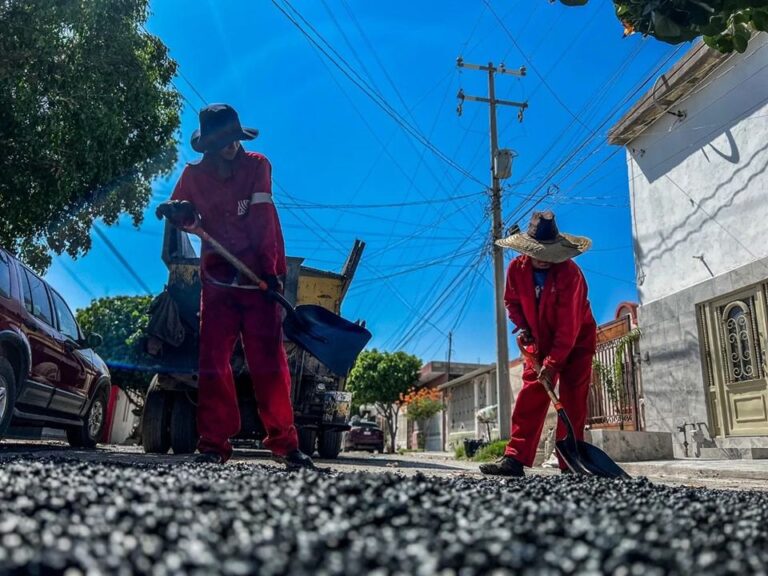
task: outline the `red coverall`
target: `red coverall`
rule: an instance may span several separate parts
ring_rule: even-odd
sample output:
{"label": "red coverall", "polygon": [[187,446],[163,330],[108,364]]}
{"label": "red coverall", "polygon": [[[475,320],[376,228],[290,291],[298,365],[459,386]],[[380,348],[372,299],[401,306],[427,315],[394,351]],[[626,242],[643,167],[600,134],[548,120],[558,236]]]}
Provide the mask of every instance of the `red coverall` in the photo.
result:
{"label": "red coverall", "polygon": [[[529,331],[537,344],[542,364],[555,370],[560,382],[559,397],[572,423],[577,439],[582,440],[587,409],[587,397],[591,380],[593,358],[596,346],[596,325],[587,296],[586,282],[578,266],[571,260],[551,265],[538,304],[535,295],[533,268],[530,257],[524,255],[516,258],[509,264],[505,293],[505,303],[510,318],[518,329]],[[512,416],[511,437],[504,454],[513,457],[527,467],[532,466],[550,402],[544,387],[538,382],[536,370],[525,362],[523,373],[523,385],[516,399]],[[566,433],[563,423],[558,421],[557,440],[564,438]],[[560,459],[560,468],[566,467]]]}
{"label": "red coverall", "polygon": [[[230,361],[237,338],[241,337],[261,419],[267,433],[264,446],[281,457],[298,448],[298,443],[290,397],[290,375],[282,339],[281,312],[277,304],[266,297],[260,290],[222,287],[213,282],[231,283],[237,271],[209,246],[203,244],[201,258],[202,289],[200,319],[199,384],[197,419],[200,452],[216,452],[226,461],[233,453],[229,439],[240,431],[240,416]],[[233,175],[221,179],[214,163],[206,160],[186,166],[172,195],[172,200],[187,200],[193,203],[201,217],[202,225],[209,234],[260,276],[286,274],[286,264],[283,236],[271,192],[271,165],[265,156],[240,150],[234,161]]]}

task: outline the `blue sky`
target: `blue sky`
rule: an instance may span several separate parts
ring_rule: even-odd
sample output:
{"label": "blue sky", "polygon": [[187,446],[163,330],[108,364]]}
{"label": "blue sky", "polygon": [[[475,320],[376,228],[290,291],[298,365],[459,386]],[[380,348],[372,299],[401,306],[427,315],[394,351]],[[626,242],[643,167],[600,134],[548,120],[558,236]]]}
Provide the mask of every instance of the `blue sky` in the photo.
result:
{"label": "blue sky", "polygon": [[[175,81],[186,97],[179,146],[180,163],[170,179],[157,181],[145,221],[137,231],[127,219],[105,233],[154,293],[161,291],[168,274],[160,258],[162,225],[153,216],[155,205],[167,198],[185,162],[197,158],[188,143],[203,102],[227,102],[238,108],[243,124],[259,128],[261,136],[246,147],[267,154],[273,165],[274,187],[290,255],[305,257],[307,266],[339,271],[355,238],[368,242],[363,262],[342,310],[345,317],[366,319],[374,337],[371,345],[390,350],[403,349],[427,361],[446,358],[449,330],[454,334],[453,360],[492,362],[495,355],[491,266],[487,248],[490,231],[488,208],[488,106],[468,101],[458,118],[456,92],[487,96],[487,77],[481,72],[456,70],[456,57],[461,54],[468,63],[504,62],[510,68],[527,65],[527,77],[497,76],[497,97],[530,101],[522,124],[517,121],[515,108],[499,108],[499,145],[517,151],[512,178],[505,182],[503,213],[525,228],[534,202],[555,210],[561,230],[592,237],[594,249],[578,259],[588,279],[594,311],[599,322],[611,319],[619,301],[636,299],[626,167],[623,150],[608,145],[605,134],[622,112],[652,85],[655,70],[666,71],[686,49],[635,36],[624,39],[609,0],[592,0],[586,8],[568,8],[542,0],[490,0],[490,10],[484,1],[365,2],[360,0],[297,0],[291,4],[324,39],[372,91],[431,143],[432,151],[416,140],[344,75],[269,0],[164,0],[154,2],[147,28],[166,42],[184,77]],[[57,256],[47,277],[76,308],[96,297],[144,293],[97,236],[91,252],[79,261]]]}

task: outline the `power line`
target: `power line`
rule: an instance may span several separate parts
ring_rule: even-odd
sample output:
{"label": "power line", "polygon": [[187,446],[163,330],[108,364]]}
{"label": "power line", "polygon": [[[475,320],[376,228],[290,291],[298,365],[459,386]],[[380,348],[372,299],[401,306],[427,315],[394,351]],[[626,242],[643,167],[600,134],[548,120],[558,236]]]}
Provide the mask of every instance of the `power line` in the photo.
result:
{"label": "power line", "polygon": [[[281,207],[292,208],[321,209],[371,209],[394,208],[423,205],[440,204],[444,203],[446,199],[438,199],[434,200],[427,200],[393,203],[367,204],[332,204],[312,203],[308,202],[303,204],[299,203],[294,204],[282,203]],[[484,195],[488,192],[484,190],[485,191],[450,197],[447,200],[460,200]]]}
{"label": "power line", "polygon": [[[418,311],[414,309],[411,305],[387,279],[383,279],[387,284],[398,299],[415,314],[421,317]],[[306,214],[309,219],[315,224],[315,227],[306,227],[311,231],[317,235],[322,239],[324,237],[317,231],[319,230],[323,231],[327,238],[333,238],[310,214]],[[361,261],[361,265],[372,272],[377,278],[382,276],[372,269],[363,261]],[[275,183],[285,195],[292,197],[285,188],[275,181]],[[438,327],[431,323],[428,318],[422,318],[423,320],[433,326],[436,330],[441,331]],[[344,252],[344,248],[340,247],[340,251]]]}
{"label": "power line", "polygon": [[61,258],[58,262],[61,267],[65,272],[77,285],[87,295],[93,300],[97,299],[97,297],[90,289],[74,272]]}
{"label": "power line", "polygon": [[[604,127],[611,121],[618,111],[622,109],[635,95],[641,91],[650,79],[674,57],[682,47],[678,47],[658,65],[655,68],[638,86],[611,110],[604,118],[600,125],[591,131],[580,145],[575,148],[570,154],[558,163],[542,181],[529,195],[527,199],[519,203],[513,214],[509,215],[505,223],[505,227],[509,225],[513,218],[519,218],[530,212],[547,197],[542,195],[529,209],[519,215],[526,203],[533,199],[540,190],[559,172],[564,169],[573,158],[583,149],[589,145],[599,132]],[[571,174],[582,165],[591,154],[583,160],[575,165],[569,174]]]}
{"label": "power line", "polygon": [[513,35],[493,8],[489,0],[483,0],[490,13],[494,16],[502,29],[520,53],[532,71],[534,71],[540,79],[542,84],[548,89],[558,103],[579,123],[585,128],[589,129],[560,97],[558,93],[553,89],[544,76],[536,68],[531,60],[521,47]]}
{"label": "power line", "polygon": [[180,77],[188,84],[198,98],[200,99],[204,106],[208,104],[208,100],[202,95],[192,83],[183,73],[178,67],[177,72]]}
{"label": "power line", "polygon": [[[417,129],[401,116],[388,102],[377,95],[367,82],[363,79],[347,64],[348,69],[343,66],[311,35],[303,28],[301,24],[286,11],[276,0],[271,1],[301,33],[336,67],[356,86],[399,125],[404,131],[430,150],[436,157],[467,177],[482,185],[484,183],[476,178],[469,172],[445,154]],[[282,1],[306,23],[311,26],[287,0]],[[321,35],[316,32],[318,37],[322,39]],[[324,44],[331,46],[323,39]]]}
{"label": "power line", "polygon": [[141,277],[133,268],[118,249],[114,245],[111,241],[98,225],[94,223],[93,226],[94,231],[106,245],[110,251],[136,282],[149,296],[154,294]]}
{"label": "power line", "polygon": [[[202,95],[192,83],[183,73],[177,64],[176,72],[189,86],[198,98],[202,101],[203,105],[207,105],[208,103],[207,99]],[[191,108],[196,109],[195,105],[186,97],[176,83],[172,80],[170,80],[182,98]],[[147,36],[155,37],[146,27],[143,23],[139,25]]]}

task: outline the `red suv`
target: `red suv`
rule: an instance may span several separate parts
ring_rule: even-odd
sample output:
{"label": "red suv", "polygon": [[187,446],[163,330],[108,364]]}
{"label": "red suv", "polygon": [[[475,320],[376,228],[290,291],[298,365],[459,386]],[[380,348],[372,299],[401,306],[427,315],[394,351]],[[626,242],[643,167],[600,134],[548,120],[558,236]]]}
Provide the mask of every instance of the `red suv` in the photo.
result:
{"label": "red suv", "polygon": [[96,334],[84,337],[72,313],[62,297],[29,268],[0,248],[0,439],[4,436],[10,426],[31,426],[64,429],[71,446],[92,448],[102,439],[106,422],[106,412],[111,383],[108,369],[103,360],[91,349],[101,344],[101,337]]}

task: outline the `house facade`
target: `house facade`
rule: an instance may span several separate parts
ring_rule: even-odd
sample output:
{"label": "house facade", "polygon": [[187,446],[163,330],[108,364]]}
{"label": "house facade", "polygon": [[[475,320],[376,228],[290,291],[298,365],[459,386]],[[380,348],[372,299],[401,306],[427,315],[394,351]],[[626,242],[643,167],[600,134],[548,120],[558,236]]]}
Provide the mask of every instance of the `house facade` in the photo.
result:
{"label": "house facade", "polygon": [[[445,425],[448,450],[461,443],[464,439],[486,438],[499,439],[499,432],[495,421],[488,426],[478,420],[477,413],[483,409],[497,404],[496,364],[481,365],[475,370],[445,383],[438,387],[443,394],[445,409]],[[519,358],[510,362],[509,370],[512,402],[514,407],[514,400],[522,384],[522,363]]]}
{"label": "house facade", "polygon": [[640,367],[643,385],[643,419],[646,430],[670,433],[676,457],[760,457],[768,455],[768,367],[766,360],[768,325],[768,64],[768,33],[754,35],[745,54],[721,54],[698,42],[627,113],[609,133],[609,142],[626,148],[634,253],[640,305],[638,315],[642,333]]}

